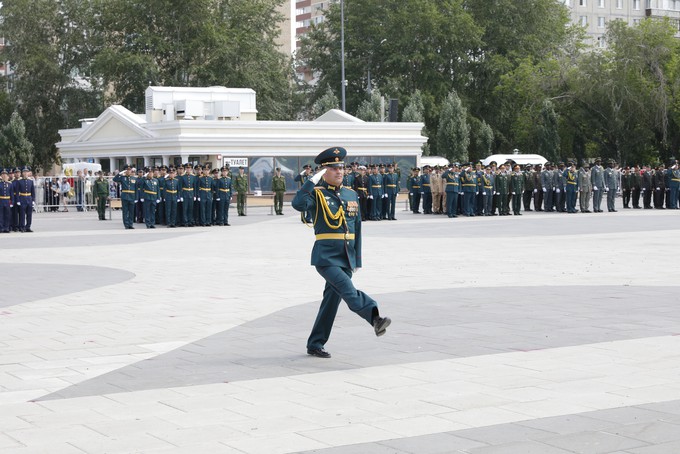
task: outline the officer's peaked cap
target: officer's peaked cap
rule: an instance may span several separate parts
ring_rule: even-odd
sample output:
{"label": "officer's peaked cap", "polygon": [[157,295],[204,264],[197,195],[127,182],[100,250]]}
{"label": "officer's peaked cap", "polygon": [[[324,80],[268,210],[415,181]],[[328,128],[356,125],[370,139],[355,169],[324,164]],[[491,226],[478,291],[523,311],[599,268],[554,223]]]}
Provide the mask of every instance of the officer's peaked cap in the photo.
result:
{"label": "officer's peaked cap", "polygon": [[346,157],[347,153],[346,149],[342,147],[330,147],[325,150],[318,155],[314,160],[315,164],[322,166],[329,166],[333,167],[338,166],[344,166],[344,158]]}

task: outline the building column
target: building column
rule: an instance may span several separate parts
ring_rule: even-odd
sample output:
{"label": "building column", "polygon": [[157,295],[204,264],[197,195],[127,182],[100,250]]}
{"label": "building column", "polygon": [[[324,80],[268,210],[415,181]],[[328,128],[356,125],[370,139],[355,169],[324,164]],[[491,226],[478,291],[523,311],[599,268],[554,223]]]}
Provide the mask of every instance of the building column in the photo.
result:
{"label": "building column", "polygon": [[144,163],[144,167],[148,167],[151,166],[151,158],[149,156],[145,156],[143,157]]}
{"label": "building column", "polygon": [[162,164],[167,167],[169,167],[170,163],[170,157],[171,156],[163,154],[165,155],[162,155]]}
{"label": "building column", "polygon": [[125,160],[126,165],[133,165],[133,158],[131,156],[127,156],[126,155]]}

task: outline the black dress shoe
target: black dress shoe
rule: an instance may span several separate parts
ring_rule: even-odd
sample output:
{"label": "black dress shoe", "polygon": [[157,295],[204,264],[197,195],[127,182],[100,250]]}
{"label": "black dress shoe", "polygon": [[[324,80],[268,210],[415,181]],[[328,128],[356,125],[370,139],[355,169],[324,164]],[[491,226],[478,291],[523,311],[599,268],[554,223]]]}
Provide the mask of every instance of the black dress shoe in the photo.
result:
{"label": "black dress shoe", "polygon": [[386,328],[390,326],[392,320],[388,317],[384,317],[376,316],[373,321],[373,325],[376,336],[381,336],[385,334]]}
{"label": "black dress shoe", "polygon": [[23,231],[26,232],[30,233],[34,232],[29,228],[27,228]]}
{"label": "black dress shoe", "polygon": [[313,356],[321,358],[330,358],[331,354],[327,352],[322,348],[315,349],[311,349],[307,348],[307,354]]}

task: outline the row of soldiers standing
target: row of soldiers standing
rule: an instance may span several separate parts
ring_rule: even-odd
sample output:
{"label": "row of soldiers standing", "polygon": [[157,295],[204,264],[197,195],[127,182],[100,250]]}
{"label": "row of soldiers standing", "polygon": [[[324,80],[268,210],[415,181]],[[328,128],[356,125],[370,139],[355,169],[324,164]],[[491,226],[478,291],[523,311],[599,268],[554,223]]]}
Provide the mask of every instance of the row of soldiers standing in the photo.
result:
{"label": "row of soldiers standing", "polygon": [[30,166],[25,166],[22,168],[6,169],[4,168],[0,169],[0,233],[19,232],[31,232],[32,218],[35,196],[35,183],[33,179]]}
{"label": "row of soldiers standing", "polygon": [[[134,221],[145,223],[147,228],[155,228],[155,224],[165,224],[171,228],[182,226],[188,227],[217,225],[222,226],[229,226],[228,217],[232,191],[237,191],[237,208],[239,216],[245,216],[245,200],[248,189],[248,181],[243,168],[239,168],[239,174],[232,178],[228,165],[221,168],[219,176],[217,168],[211,171],[210,166],[203,166],[187,164],[176,168],[172,167],[146,168],[136,176],[132,171],[131,166],[126,166],[123,171],[112,178],[120,187],[123,216],[123,223],[126,229],[134,229]],[[102,187],[102,195],[95,194],[95,198],[104,197]],[[104,214],[100,211],[100,220]]]}

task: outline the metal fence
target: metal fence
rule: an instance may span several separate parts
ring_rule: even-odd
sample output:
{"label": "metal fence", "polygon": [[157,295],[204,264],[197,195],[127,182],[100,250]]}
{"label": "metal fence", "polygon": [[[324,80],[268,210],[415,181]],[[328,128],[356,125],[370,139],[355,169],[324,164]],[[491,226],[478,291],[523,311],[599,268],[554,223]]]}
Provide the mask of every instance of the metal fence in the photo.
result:
{"label": "metal fence", "polygon": [[[35,178],[35,211],[42,212],[87,211],[96,210],[95,200],[92,192],[96,178],[93,176],[82,177],[74,176],[43,176]],[[118,185],[112,181],[113,176],[103,177],[109,181],[109,196],[113,199],[120,197],[120,190]]]}

